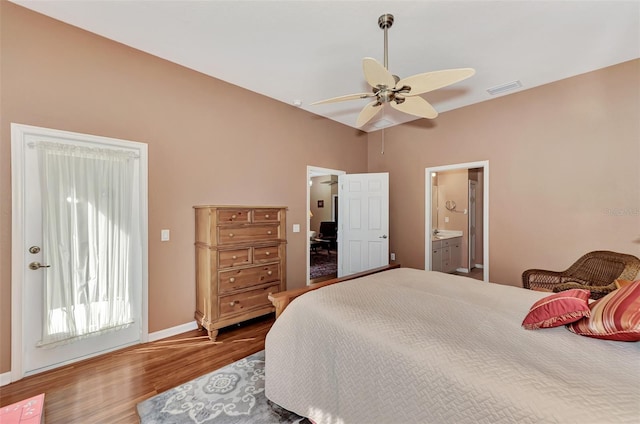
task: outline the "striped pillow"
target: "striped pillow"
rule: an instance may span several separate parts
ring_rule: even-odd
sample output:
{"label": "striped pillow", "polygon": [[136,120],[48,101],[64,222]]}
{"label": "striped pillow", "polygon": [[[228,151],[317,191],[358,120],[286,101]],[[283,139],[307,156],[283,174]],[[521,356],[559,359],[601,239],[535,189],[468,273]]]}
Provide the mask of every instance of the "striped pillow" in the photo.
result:
{"label": "striped pillow", "polygon": [[621,341],[640,341],[640,280],[613,291],[590,305],[591,312],[590,317],[586,317],[567,326],[569,330],[577,334],[602,339]]}
{"label": "striped pillow", "polygon": [[590,296],[590,291],[583,289],[571,289],[542,298],[533,304],[530,309],[522,324],[524,328],[529,330],[555,327],[574,322],[584,317],[589,315],[590,311],[588,304],[588,300]]}
{"label": "striped pillow", "polygon": [[633,281],[621,279],[616,279],[614,282],[616,286],[617,289],[633,283]]}

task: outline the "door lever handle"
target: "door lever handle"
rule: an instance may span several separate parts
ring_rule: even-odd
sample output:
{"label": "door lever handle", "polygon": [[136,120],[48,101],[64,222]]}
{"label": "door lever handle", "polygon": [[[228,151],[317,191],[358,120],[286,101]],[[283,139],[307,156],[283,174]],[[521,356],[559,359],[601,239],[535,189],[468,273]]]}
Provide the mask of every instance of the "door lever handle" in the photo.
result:
{"label": "door lever handle", "polygon": [[387,235],[381,235],[383,236],[379,236],[379,238],[386,239],[388,238]]}
{"label": "door lever handle", "polygon": [[38,262],[33,262],[29,264],[29,268],[32,270],[36,270],[40,268],[47,268],[51,266],[49,265],[43,265]]}

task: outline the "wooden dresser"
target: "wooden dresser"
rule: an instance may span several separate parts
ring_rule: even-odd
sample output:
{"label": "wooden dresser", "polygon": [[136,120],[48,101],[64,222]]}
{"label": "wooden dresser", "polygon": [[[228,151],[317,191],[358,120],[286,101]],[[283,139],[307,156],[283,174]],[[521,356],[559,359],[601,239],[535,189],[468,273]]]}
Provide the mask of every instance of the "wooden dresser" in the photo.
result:
{"label": "wooden dresser", "polygon": [[260,206],[194,206],[195,211],[196,287],[196,305],[195,318],[200,327],[206,329],[211,339],[215,340],[219,329],[234,324],[269,313],[275,310],[268,298],[269,294],[284,291],[286,287],[286,207]]}

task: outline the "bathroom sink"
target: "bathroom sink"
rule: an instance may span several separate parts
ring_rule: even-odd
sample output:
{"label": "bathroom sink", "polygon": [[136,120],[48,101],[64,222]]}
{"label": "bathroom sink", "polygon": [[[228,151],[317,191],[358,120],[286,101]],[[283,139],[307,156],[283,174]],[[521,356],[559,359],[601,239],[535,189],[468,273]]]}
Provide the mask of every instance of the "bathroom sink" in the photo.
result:
{"label": "bathroom sink", "polygon": [[462,231],[446,230],[442,230],[437,233],[432,235],[432,240],[434,241],[447,239],[451,239],[457,237],[461,237],[462,235]]}

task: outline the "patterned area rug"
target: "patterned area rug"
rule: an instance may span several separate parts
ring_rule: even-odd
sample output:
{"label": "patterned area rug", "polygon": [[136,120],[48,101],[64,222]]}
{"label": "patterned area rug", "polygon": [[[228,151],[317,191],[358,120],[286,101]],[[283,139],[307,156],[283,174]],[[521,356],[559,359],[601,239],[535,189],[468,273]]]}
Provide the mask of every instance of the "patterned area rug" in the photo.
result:
{"label": "patterned area rug", "polygon": [[264,394],[264,350],[236,362],[151,398],[138,404],[137,408],[142,424],[198,424],[202,423],[217,424],[263,423],[267,424],[286,423],[310,424],[310,421],[282,408],[268,400]]}
{"label": "patterned area rug", "polygon": [[328,254],[325,252],[320,252],[318,253],[312,253],[310,257],[310,279],[313,279],[328,275],[337,273],[337,254],[335,253]]}

